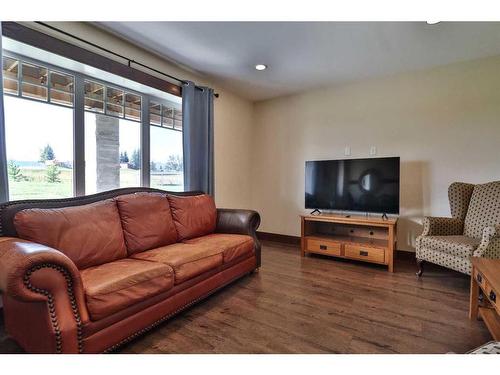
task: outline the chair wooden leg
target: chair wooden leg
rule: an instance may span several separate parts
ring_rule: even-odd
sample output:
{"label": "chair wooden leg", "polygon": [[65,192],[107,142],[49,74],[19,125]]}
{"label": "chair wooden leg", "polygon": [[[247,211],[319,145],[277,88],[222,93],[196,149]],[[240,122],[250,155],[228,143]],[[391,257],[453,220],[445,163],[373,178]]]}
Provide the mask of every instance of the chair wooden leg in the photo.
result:
{"label": "chair wooden leg", "polygon": [[417,261],[418,271],[416,273],[417,277],[421,277],[423,273],[424,269],[424,263],[425,261],[421,259],[417,259]]}

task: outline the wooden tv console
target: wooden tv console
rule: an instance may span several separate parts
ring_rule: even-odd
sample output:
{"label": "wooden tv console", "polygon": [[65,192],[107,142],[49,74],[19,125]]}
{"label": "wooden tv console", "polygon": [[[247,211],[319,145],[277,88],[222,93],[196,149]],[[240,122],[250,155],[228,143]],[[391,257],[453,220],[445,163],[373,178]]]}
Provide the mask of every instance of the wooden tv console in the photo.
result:
{"label": "wooden tv console", "polygon": [[301,215],[301,256],[311,253],[364,261],[388,266],[388,271],[393,273],[393,263],[396,238],[396,229],[397,219],[391,218],[387,219],[359,216],[349,216],[321,214],[317,215]]}

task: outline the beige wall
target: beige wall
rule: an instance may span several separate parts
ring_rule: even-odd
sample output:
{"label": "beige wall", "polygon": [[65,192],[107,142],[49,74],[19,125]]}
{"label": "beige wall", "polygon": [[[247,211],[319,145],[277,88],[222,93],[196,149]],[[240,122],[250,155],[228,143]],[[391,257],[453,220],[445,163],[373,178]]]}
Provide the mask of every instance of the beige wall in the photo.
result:
{"label": "beige wall", "polygon": [[[56,22],[51,24],[56,27],[120,54],[174,76],[193,81],[197,84],[213,87],[220,95],[215,101],[214,115],[215,129],[215,185],[217,205],[221,207],[251,208],[251,189],[250,178],[251,160],[250,156],[251,136],[253,124],[253,103],[221,87],[215,82],[186,68],[170,62],[156,55],[125,41],[90,24],[81,22]],[[76,42],[70,38],[49,30],[37,24],[29,22],[23,24],[89,49],[88,45]]]}
{"label": "beige wall", "polygon": [[413,250],[415,237],[421,232],[420,220],[423,215],[449,215],[447,188],[452,181],[481,182],[500,179],[500,58],[491,58],[478,61],[456,64],[436,69],[318,90],[256,103],[252,181],[252,206],[262,214],[262,231],[299,236],[300,230],[298,215],[304,211],[304,160],[344,158],[344,147],[350,145],[353,158],[369,156],[370,145],[377,146],[379,156],[401,156],[401,216],[398,234],[398,249]]}

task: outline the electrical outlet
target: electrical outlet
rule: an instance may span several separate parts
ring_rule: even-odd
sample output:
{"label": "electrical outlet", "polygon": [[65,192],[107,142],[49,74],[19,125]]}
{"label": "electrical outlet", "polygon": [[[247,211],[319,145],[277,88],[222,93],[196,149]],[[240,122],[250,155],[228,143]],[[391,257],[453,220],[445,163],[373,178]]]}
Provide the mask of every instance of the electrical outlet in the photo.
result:
{"label": "electrical outlet", "polygon": [[370,149],[370,155],[372,155],[372,156],[377,154],[377,147],[375,146],[371,146]]}
{"label": "electrical outlet", "polygon": [[344,155],[346,156],[350,156],[351,154],[351,148],[350,146],[346,146],[344,150]]}

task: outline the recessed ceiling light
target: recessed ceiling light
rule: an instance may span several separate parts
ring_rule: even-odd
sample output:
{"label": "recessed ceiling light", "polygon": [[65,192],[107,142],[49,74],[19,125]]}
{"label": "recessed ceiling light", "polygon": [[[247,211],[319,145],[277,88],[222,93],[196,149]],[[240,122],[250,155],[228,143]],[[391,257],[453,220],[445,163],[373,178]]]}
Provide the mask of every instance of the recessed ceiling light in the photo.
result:
{"label": "recessed ceiling light", "polygon": [[263,70],[267,69],[267,65],[263,64],[257,64],[256,66],[255,64],[255,69],[259,71],[263,71]]}
{"label": "recessed ceiling light", "polygon": [[440,23],[442,21],[432,20],[427,20],[426,23],[430,25],[432,25]]}

